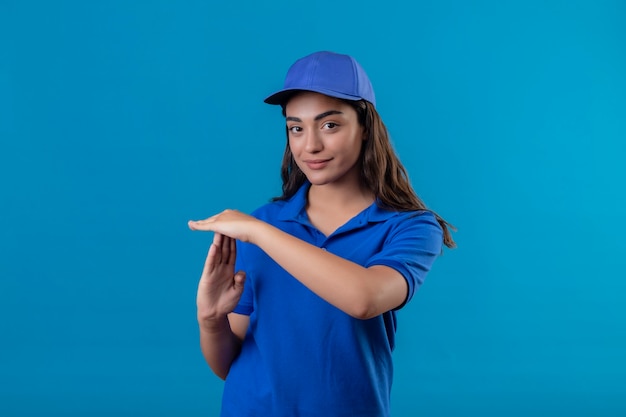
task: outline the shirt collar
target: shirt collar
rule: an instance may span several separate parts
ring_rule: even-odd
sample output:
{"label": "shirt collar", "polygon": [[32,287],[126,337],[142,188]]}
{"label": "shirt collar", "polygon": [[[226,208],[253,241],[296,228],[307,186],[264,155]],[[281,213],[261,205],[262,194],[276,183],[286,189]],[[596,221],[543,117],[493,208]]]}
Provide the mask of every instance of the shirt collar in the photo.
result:
{"label": "shirt collar", "polygon": [[296,193],[285,202],[278,215],[278,219],[284,221],[297,221],[301,222],[305,219],[308,224],[308,217],[305,209],[306,207],[308,190],[311,184],[309,182],[305,182],[296,192]]}
{"label": "shirt collar", "polygon": [[[309,188],[311,184],[307,181],[305,182],[292,197],[288,199],[278,214],[278,219],[282,221],[294,221],[306,224],[310,224],[306,211],[307,197]],[[363,217],[368,223],[382,222],[399,214],[397,211],[389,210],[380,207],[380,202],[377,201],[358,215]]]}

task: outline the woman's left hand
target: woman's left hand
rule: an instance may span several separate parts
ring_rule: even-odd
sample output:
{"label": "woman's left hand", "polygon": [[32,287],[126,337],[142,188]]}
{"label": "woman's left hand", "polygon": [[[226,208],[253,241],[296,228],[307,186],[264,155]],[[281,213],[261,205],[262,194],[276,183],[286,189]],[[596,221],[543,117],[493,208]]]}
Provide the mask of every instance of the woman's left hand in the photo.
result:
{"label": "woman's left hand", "polygon": [[251,216],[238,211],[229,209],[204,220],[194,221],[189,221],[188,225],[191,230],[206,231],[216,232],[221,234],[244,242],[251,242],[257,226],[263,223],[261,221]]}

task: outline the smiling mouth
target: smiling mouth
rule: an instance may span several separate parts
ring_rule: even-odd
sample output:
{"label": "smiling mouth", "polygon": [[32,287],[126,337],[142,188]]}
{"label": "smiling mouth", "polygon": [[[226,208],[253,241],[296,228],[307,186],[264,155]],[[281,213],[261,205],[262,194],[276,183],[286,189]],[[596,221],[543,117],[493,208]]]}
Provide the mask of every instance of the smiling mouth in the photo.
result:
{"label": "smiling mouth", "polygon": [[331,159],[318,159],[314,160],[305,160],[304,163],[311,169],[315,170],[324,168],[328,163]]}

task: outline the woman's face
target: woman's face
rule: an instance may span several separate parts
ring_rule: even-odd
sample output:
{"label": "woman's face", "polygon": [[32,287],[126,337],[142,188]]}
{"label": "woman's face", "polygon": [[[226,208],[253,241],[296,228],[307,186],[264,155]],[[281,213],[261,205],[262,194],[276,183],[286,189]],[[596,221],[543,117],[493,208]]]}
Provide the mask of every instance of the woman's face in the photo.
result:
{"label": "woman's face", "polygon": [[289,145],[295,162],[313,185],[339,184],[350,183],[359,184],[359,171],[358,162],[364,137],[363,130],[359,123],[356,111],[349,105],[340,100],[316,93],[310,92],[302,92],[290,99],[285,108],[286,121],[288,132]]}

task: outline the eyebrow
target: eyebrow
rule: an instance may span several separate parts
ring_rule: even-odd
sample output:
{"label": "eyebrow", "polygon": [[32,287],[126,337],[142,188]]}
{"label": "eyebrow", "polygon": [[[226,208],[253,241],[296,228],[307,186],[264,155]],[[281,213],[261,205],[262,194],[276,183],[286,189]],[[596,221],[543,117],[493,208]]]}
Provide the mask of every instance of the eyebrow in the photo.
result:
{"label": "eyebrow", "polygon": [[[336,110],[330,110],[328,111],[320,114],[316,116],[315,116],[314,120],[317,121],[322,119],[330,115],[343,114],[343,112]],[[302,121],[301,119],[296,117],[291,116],[287,116],[289,117],[286,117],[286,121],[293,121],[301,123]]]}

